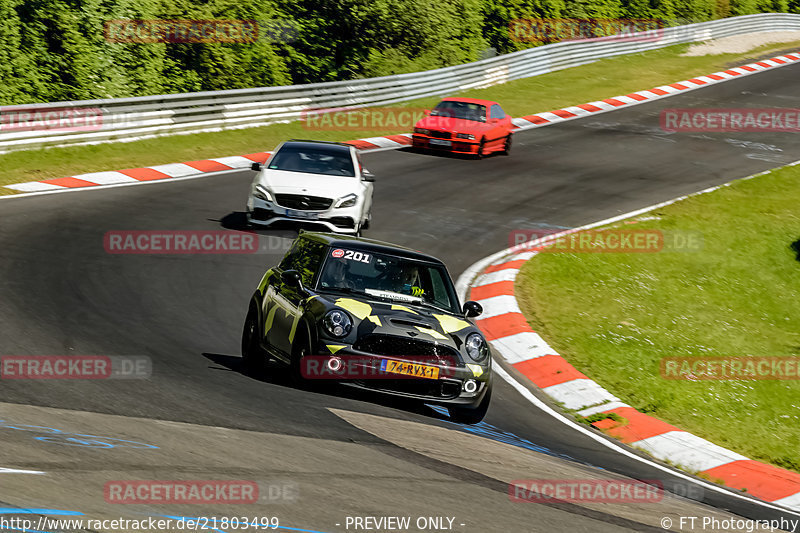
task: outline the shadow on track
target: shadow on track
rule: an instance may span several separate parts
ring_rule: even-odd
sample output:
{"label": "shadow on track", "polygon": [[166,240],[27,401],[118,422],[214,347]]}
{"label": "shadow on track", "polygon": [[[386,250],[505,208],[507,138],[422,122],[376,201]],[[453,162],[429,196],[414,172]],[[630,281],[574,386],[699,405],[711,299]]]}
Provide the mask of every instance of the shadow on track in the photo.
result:
{"label": "shadow on track", "polygon": [[254,374],[246,371],[241,355],[229,355],[203,352],[203,356],[220,367],[209,366],[212,370],[234,371],[252,379],[265,383],[328,396],[366,402],[421,415],[431,418],[449,421],[449,417],[438,412],[429,406],[418,400],[395,397],[338,384],[334,382],[325,380],[313,381],[306,381],[300,384],[295,384],[292,379],[289,370],[271,360],[265,372]]}
{"label": "shadow on track", "polygon": [[245,231],[250,229],[245,212],[237,212],[239,211],[227,214],[218,220],[212,220],[215,222],[219,222],[220,226],[226,229],[233,230]]}
{"label": "shadow on track", "polygon": [[281,220],[274,222],[268,226],[252,225],[248,223],[245,212],[240,212],[236,211],[223,216],[221,219],[209,219],[210,221],[219,223],[222,228],[230,230],[250,232],[262,235],[272,235],[292,240],[298,236],[300,230],[331,233],[329,229],[322,225],[311,222],[305,222],[297,220]]}
{"label": "shadow on track", "polygon": [[501,152],[495,152],[487,154],[482,158],[478,158],[476,154],[455,153],[444,150],[435,150],[406,147],[398,150],[398,151],[432,157],[451,159],[470,160],[477,160],[494,158],[496,156],[502,156]]}

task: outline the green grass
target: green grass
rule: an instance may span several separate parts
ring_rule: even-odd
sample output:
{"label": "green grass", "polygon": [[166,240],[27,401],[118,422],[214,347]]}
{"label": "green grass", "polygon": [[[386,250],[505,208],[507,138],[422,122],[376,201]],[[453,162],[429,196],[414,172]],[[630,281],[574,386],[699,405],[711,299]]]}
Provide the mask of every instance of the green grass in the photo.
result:
{"label": "green grass", "polygon": [[641,216],[636,225],[620,224],[615,227],[703,233],[700,251],[620,254],[558,253],[540,254],[524,265],[517,280],[517,295],[524,314],[549,343],[572,364],[633,407],[749,457],[800,472],[800,381],[701,381],[669,380],[660,377],[659,361],[665,357],[740,356],[800,356],[800,257],[790,246],[800,240],[800,165],[784,168],[673,204]]}
{"label": "green grass", "polygon": [[[308,129],[298,122],[250,129],[187,135],[178,135],[141,141],[15,152],[0,156],[0,185],[53,178],[98,171],[140,167],[257,152],[268,151],[287,138],[313,138],[323,140],[345,140],[396,133],[408,132],[408,128],[364,131],[317,131]],[[681,45],[639,54],[632,54],[484,89],[467,91],[461,95],[498,100],[511,116],[522,116],[641,90],[720,70],[731,64],[800,45],[799,41],[780,45],[767,45],[747,53],[694,57],[679,56],[688,46]],[[409,102],[397,107],[431,108],[439,99],[434,97]],[[13,194],[13,190],[0,187],[0,194]]]}

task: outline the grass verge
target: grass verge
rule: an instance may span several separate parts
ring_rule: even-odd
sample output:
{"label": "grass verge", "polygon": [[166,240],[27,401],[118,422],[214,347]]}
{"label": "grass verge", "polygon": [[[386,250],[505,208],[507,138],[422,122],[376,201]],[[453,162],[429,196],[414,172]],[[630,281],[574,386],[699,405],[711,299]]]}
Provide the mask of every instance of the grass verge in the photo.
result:
{"label": "grass verge", "polygon": [[[282,140],[290,138],[310,138],[341,141],[404,132],[409,130],[386,129],[362,131],[310,130],[299,122],[240,130],[164,137],[140,141],[23,151],[0,155],[0,195],[15,193],[1,185],[53,178],[98,171],[140,167],[272,150]],[[522,116],[641,90],[724,69],[731,65],[800,45],[799,42],[778,45],[766,45],[746,53],[693,57],[685,57],[680,55],[689,45],[680,45],[638,54],[626,55],[484,89],[468,91],[460,95],[498,100],[511,116]],[[435,97],[407,102],[398,107],[432,107],[439,99]]]}
{"label": "grass verge", "polygon": [[698,381],[662,379],[659,362],[667,357],[746,356],[800,356],[800,218],[796,204],[800,194],[800,165],[784,168],[664,207],[618,226],[625,229],[655,229],[671,235],[681,232],[702,234],[702,247],[694,252],[626,253],[541,253],[522,267],[516,287],[519,304],[535,329],[572,364],[633,407],[746,456],[800,472],[800,380]]}

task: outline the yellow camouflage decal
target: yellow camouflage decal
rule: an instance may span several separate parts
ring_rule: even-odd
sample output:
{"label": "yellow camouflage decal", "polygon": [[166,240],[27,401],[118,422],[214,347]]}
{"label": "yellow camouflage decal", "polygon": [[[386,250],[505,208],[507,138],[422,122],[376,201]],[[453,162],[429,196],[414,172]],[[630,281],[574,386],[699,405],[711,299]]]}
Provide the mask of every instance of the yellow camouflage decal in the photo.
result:
{"label": "yellow camouflage decal", "polygon": [[326,345],[326,346],[332,354],[336,353],[340,350],[346,347],[346,345]]}
{"label": "yellow camouflage decal", "polygon": [[292,325],[288,338],[289,342],[293,344],[293,342],[297,327],[300,317],[300,313],[298,312],[295,316]]}
{"label": "yellow camouflage decal", "polygon": [[[292,343],[294,339],[296,333],[296,329],[301,315],[298,311],[294,319],[288,338],[290,343]],[[309,298],[307,302],[309,302],[319,295],[315,295]]]}
{"label": "yellow camouflage decal", "polygon": [[264,293],[266,288],[267,283],[267,279],[271,272],[271,270],[268,270],[262,277],[259,283],[258,288],[259,292]]}
{"label": "yellow camouflage decal", "polygon": [[372,311],[372,306],[368,304],[349,298],[340,298],[336,300],[335,305],[350,312],[352,314],[361,320],[362,320],[370,315]]}
{"label": "yellow camouflage decal", "polygon": [[466,364],[466,365],[472,372],[475,377],[480,377],[483,373],[483,369],[480,365],[470,364]]}
{"label": "yellow camouflage decal", "polygon": [[393,304],[391,307],[392,310],[402,310],[410,313],[417,314],[419,314],[415,311],[405,306]]}
{"label": "yellow camouflage decal", "polygon": [[445,333],[451,333],[459,331],[471,325],[469,322],[447,315],[433,314],[433,317],[437,319]]}
{"label": "yellow camouflage decal", "polygon": [[368,317],[368,320],[372,322],[378,326],[383,326],[379,317],[375,315],[372,315]]}
{"label": "yellow camouflage decal", "polygon": [[423,333],[425,333],[437,339],[447,340],[447,337],[436,331],[432,329],[422,327],[418,326],[414,326],[416,329]]}
{"label": "yellow camouflage decal", "polygon": [[273,306],[268,313],[266,321],[265,320],[264,335],[268,334],[267,333],[271,328],[273,324],[275,313],[277,310],[277,306]]}

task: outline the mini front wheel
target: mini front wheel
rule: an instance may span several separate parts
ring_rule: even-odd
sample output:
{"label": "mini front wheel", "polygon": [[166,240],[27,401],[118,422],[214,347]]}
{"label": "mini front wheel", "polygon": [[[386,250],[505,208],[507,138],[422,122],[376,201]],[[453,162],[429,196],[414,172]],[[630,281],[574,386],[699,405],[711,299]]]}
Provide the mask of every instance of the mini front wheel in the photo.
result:
{"label": "mini front wheel", "polygon": [[241,349],[243,360],[245,370],[249,373],[263,373],[266,369],[268,359],[267,355],[260,345],[259,333],[258,314],[255,304],[251,304],[246,317],[242,337],[242,344]]}
{"label": "mini front wheel", "polygon": [[457,423],[461,423],[471,425],[481,422],[487,413],[491,399],[492,389],[490,384],[489,387],[480,403],[477,407],[455,406],[448,406],[448,411],[450,416],[450,420]]}

